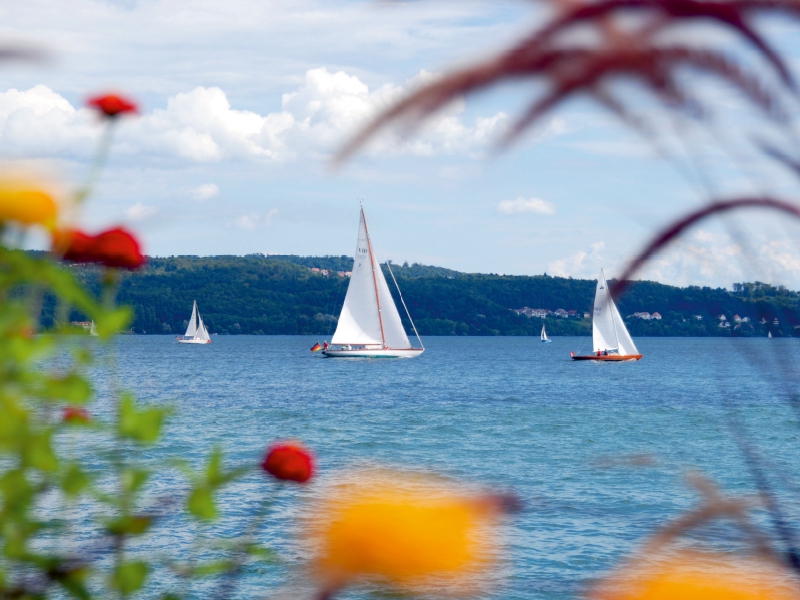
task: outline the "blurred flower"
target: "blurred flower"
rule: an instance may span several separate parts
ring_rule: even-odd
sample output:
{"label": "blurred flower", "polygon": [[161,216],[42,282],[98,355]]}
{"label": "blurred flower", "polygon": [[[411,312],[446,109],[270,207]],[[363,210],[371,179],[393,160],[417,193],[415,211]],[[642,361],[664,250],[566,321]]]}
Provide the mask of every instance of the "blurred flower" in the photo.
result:
{"label": "blurred flower", "polygon": [[329,596],[336,590],[356,580],[372,579],[410,590],[419,589],[431,583],[432,577],[452,591],[463,595],[478,585],[478,577],[492,563],[498,538],[497,517],[506,509],[506,499],[487,495],[467,495],[442,486],[441,482],[431,483],[393,474],[372,483],[364,482],[347,486],[342,494],[328,498],[324,506],[313,518],[311,533],[313,545],[321,550],[314,567]]}
{"label": "blurred flower", "polygon": [[13,221],[25,225],[39,224],[52,229],[55,225],[58,209],[56,202],[49,194],[39,189],[21,183],[4,182],[0,184],[0,221]]}
{"label": "blurred flower", "polygon": [[87,106],[98,110],[108,117],[113,118],[125,113],[138,113],[138,108],[135,103],[120,96],[112,94],[92,97],[87,100]]}
{"label": "blurred flower", "polygon": [[263,470],[280,480],[287,480],[305,483],[312,477],[314,470],[313,457],[307,450],[297,443],[290,442],[276,444],[270,447],[261,465]]}
{"label": "blurred flower", "polygon": [[777,565],[761,561],[745,561],[700,553],[682,552],[678,557],[667,560],[661,560],[647,567],[623,569],[609,577],[589,597],[593,600],[799,600],[800,595],[797,591],[797,582],[790,577],[789,573]]}
{"label": "blurred flower", "polygon": [[91,417],[88,411],[82,407],[74,407],[70,406],[65,408],[63,411],[62,418],[63,422],[68,423],[87,423],[91,421]]}
{"label": "blurred flower", "polygon": [[121,228],[115,228],[92,236],[76,230],[64,230],[54,233],[54,250],[60,254],[66,260],[81,263],[99,263],[109,267],[116,267],[134,270],[143,266],[145,259],[141,252],[138,241],[127,231]]}

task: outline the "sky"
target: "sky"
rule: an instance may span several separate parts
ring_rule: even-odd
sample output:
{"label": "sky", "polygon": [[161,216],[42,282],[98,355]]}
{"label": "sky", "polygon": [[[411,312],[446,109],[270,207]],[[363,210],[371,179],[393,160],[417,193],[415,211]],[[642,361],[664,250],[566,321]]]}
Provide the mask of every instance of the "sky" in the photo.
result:
{"label": "sky", "polygon": [[[539,89],[534,83],[507,85],[451,104],[412,136],[389,130],[338,170],[331,167],[330,156],[362,125],[409,90],[453,68],[493,55],[542,23],[546,10],[531,2],[323,0],[70,0],[33,0],[0,6],[0,45],[43,49],[49,58],[41,64],[0,64],[0,155],[5,169],[26,168],[60,180],[64,189],[76,189],[87,176],[102,130],[97,116],[83,106],[88,96],[107,91],[123,92],[141,104],[140,114],[118,122],[110,159],[95,191],[78,216],[81,227],[93,231],[123,223],[141,235],[145,253],[162,256],[264,253],[314,255],[353,254],[359,206],[362,201],[379,255],[397,262],[420,262],[470,272],[524,275],[541,274],[594,278],[601,266],[613,278],[663,223],[711,198],[766,192],[788,199],[800,198],[796,177],[781,170],[754,149],[753,136],[782,139],[741,97],[718,82],[686,79],[715,114],[713,124],[682,123],[664,135],[658,149],[586,99],[572,101],[544,118],[508,151],[496,152],[496,141]],[[678,285],[730,286],[734,281],[759,279],[800,289],[799,227],[769,215],[749,214],[699,226],[649,265],[640,276]],[[719,45],[762,73],[768,70],[727,34],[702,26],[683,33],[690,39]],[[798,63],[797,23],[760,23],[793,66]],[[658,115],[651,101],[623,83],[618,91],[646,114]]]}

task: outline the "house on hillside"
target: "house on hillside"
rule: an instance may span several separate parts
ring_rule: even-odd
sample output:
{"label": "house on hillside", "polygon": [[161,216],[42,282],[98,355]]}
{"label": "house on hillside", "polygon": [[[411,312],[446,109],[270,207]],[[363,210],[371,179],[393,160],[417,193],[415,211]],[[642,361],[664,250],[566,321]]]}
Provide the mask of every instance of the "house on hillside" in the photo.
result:
{"label": "house on hillside", "polygon": [[563,309],[558,309],[553,313],[557,316],[562,318],[566,318],[569,316],[567,311]]}
{"label": "house on hillside", "polygon": [[662,319],[662,316],[657,312],[653,312],[651,315],[651,319],[660,320]]}
{"label": "house on hillside", "polygon": [[650,320],[652,315],[648,312],[637,312],[632,315],[629,315],[629,317],[637,318],[645,320]]}
{"label": "house on hillside", "polygon": [[742,321],[741,317],[737,314],[736,313],[733,317],[733,321],[737,323],[741,323]]}

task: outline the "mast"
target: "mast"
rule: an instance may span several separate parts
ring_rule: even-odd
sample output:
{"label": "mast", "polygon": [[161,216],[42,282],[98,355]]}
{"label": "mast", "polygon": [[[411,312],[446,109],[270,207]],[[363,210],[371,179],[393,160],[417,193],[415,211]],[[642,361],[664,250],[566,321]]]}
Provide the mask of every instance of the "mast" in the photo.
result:
{"label": "mast", "polygon": [[382,340],[382,346],[386,348],[386,341],[382,316],[381,311],[381,306],[378,288],[377,278],[375,272],[375,262],[374,255],[365,215],[362,204],[361,209],[361,216],[364,222],[365,231],[367,239],[367,243],[370,256],[375,294],[378,311],[378,316],[380,325]]}

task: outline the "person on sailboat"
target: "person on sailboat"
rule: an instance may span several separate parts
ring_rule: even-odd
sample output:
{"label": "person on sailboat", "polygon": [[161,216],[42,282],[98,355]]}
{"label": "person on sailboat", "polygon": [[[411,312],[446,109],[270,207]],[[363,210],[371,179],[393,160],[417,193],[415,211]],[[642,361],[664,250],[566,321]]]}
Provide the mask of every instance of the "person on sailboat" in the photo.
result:
{"label": "person on sailboat", "polygon": [[323,350],[327,350],[329,346],[329,345],[326,339],[323,344]]}

